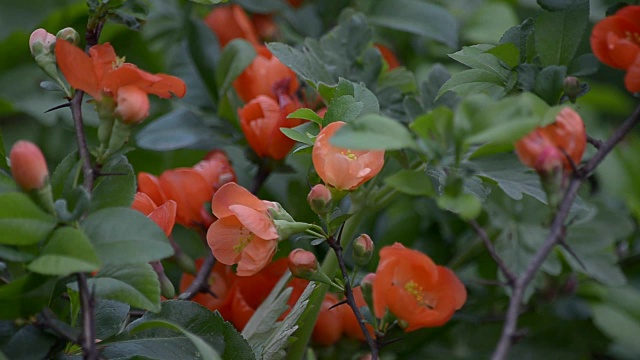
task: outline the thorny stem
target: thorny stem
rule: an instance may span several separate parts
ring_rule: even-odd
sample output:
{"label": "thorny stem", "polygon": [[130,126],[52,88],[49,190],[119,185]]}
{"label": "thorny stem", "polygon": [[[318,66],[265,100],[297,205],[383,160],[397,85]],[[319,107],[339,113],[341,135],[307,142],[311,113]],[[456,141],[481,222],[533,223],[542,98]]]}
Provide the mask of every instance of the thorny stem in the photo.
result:
{"label": "thorny stem", "polygon": [[366,327],[366,321],[360,312],[355,300],[348,275],[348,271],[344,263],[344,260],[342,254],[342,246],[331,235],[327,240],[328,245],[333,249],[336,255],[339,267],[343,277],[344,287],[344,291],[347,303],[352,310],[364,335],[371,352],[371,360],[377,360],[379,347],[377,341],[372,338]]}
{"label": "thorny stem", "polygon": [[599,144],[598,151],[587,163],[574,174],[570,181],[551,226],[550,231],[543,244],[534,256],[523,273],[517,279],[514,286],[501,336],[492,355],[492,360],[505,360],[511,347],[518,334],[517,325],[521,304],[527,287],[553,248],[564,240],[566,233],[565,224],[571,208],[581,185],[603,160],[614,148],[640,121],[640,104],[632,114],[615,132],[609,139]]}
{"label": "thorny stem", "polygon": [[80,339],[80,344],[83,350],[83,358],[86,360],[95,360],[99,358],[99,353],[95,345],[96,334],[95,321],[95,299],[94,294],[88,287],[85,273],[78,273],[77,275],[78,287],[82,310],[83,324],[82,333]]}

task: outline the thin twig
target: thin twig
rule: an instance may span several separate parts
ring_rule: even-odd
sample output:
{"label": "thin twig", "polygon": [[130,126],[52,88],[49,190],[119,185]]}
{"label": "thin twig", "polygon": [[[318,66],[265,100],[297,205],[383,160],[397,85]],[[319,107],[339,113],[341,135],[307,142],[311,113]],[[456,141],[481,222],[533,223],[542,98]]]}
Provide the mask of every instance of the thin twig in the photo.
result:
{"label": "thin twig", "polygon": [[82,334],[80,338],[80,344],[83,350],[83,358],[86,360],[97,360],[99,357],[99,353],[95,345],[96,334],[95,321],[95,301],[94,292],[89,289],[88,286],[86,276],[84,273],[78,273],[77,276],[78,288],[81,302],[83,323]]}
{"label": "thin twig", "polygon": [[488,236],[486,232],[475,220],[471,220],[470,224],[481,239],[490,255],[496,263],[498,267],[505,277],[507,282],[510,286],[514,286],[517,278],[515,274],[511,271],[500,256],[498,255],[496,250]]}
{"label": "thin twig", "polygon": [[52,330],[57,336],[72,343],[76,344],[80,344],[80,340],[78,334],[72,333],[63,327],[58,325],[56,322],[56,317],[50,308],[46,308],[36,317],[36,321],[35,325],[44,328]]}
{"label": "thin twig", "polygon": [[571,179],[551,225],[550,231],[543,244],[536,253],[523,273],[518,277],[513,290],[501,336],[492,356],[492,360],[505,360],[511,347],[518,334],[517,329],[517,323],[519,315],[519,310],[527,287],[554,247],[564,240],[566,221],[573,203],[577,196],[580,186],[614,148],[640,121],[640,106],[638,106],[633,113],[615,132],[609,139],[601,143],[597,152],[582,168],[577,171]]}
{"label": "thin twig", "polygon": [[377,360],[378,358],[379,344],[371,335],[367,329],[365,320],[360,311],[355,301],[348,274],[344,261],[342,253],[342,248],[338,242],[331,235],[327,240],[328,245],[333,249],[336,255],[343,278],[344,286],[344,291],[347,303],[351,308],[365,337],[367,343],[371,351],[371,360]]}
{"label": "thin twig", "polygon": [[600,149],[601,145],[602,147],[603,141],[601,140],[599,140],[587,135],[587,142],[593,146],[597,149]]}
{"label": "thin twig", "polygon": [[267,164],[263,160],[260,164],[257,172],[254,177],[254,181],[249,190],[252,194],[256,195],[268,177],[270,175],[271,171]]}
{"label": "thin twig", "polygon": [[207,256],[197,274],[194,280],[185,291],[180,294],[178,298],[180,300],[190,300],[198,294],[202,292],[209,293],[215,297],[216,295],[209,289],[209,285],[208,280],[211,272],[215,264],[216,260],[212,253],[210,251]]}

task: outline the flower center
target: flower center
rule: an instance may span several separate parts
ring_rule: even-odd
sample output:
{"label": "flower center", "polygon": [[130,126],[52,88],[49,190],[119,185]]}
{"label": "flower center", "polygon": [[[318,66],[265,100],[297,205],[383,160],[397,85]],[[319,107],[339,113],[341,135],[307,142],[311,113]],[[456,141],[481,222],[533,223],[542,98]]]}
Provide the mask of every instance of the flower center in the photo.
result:
{"label": "flower center", "polygon": [[435,299],[432,299],[423,289],[420,285],[411,280],[404,285],[404,289],[416,299],[417,303],[421,306],[431,309],[435,308]]}
{"label": "flower center", "polygon": [[630,41],[640,45],[640,34],[633,32],[625,31],[625,35],[626,39]]}
{"label": "flower center", "polygon": [[249,245],[254,234],[251,232],[246,228],[242,227],[241,229],[240,227],[240,236],[237,244],[232,247],[233,251],[237,254],[241,253],[244,249],[245,248]]}
{"label": "flower center", "polygon": [[350,160],[357,160],[358,158],[358,156],[356,154],[352,153],[350,149],[345,150],[347,151],[341,151],[340,153],[346,157]]}
{"label": "flower center", "polygon": [[116,57],[115,61],[112,63],[112,67],[114,70],[117,69],[122,66],[125,62],[125,57]]}

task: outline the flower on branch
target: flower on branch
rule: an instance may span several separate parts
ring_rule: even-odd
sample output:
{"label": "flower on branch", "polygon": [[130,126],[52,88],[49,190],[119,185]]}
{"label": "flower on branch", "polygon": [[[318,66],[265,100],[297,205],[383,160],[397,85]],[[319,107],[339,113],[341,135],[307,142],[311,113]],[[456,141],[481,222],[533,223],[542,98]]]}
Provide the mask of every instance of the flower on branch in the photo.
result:
{"label": "flower on branch", "polygon": [[209,228],[207,235],[207,242],[217,260],[226,265],[238,264],[237,271],[238,276],[249,276],[255,274],[266,266],[271,260],[276,251],[279,238],[279,234],[273,219],[270,215],[269,208],[275,208],[272,202],[260,200],[244,188],[234,183],[228,183],[221,187],[213,197],[211,205],[212,212],[218,219]]}
{"label": "flower on branch", "polygon": [[382,318],[387,310],[400,320],[407,325],[404,331],[411,331],[426,327],[432,327],[441,326],[451,319],[455,311],[461,308],[466,301],[467,295],[465,287],[453,272],[447,268],[437,265],[426,255],[418,251],[406,248],[399,243],[382,248],[380,252],[380,259],[373,285],[373,300],[376,317]]}
{"label": "flower on branch", "polygon": [[[256,47],[258,54],[253,61],[233,83],[233,87],[244,102],[248,102],[257,97],[263,95],[270,97],[274,100],[278,100],[283,95],[294,96],[300,85],[295,73],[277,58],[264,46]],[[283,101],[280,101],[281,106]]]}
{"label": "flower on branch", "polygon": [[372,178],[379,173],[384,164],[384,150],[354,150],[342,148],[330,144],[330,139],[338,129],[346,124],[340,121],[329,124],[318,134],[312,153],[312,160],[317,173],[324,182],[340,190],[353,190]]}
{"label": "flower on branch", "polygon": [[168,200],[159,206],[147,195],[141,192],[137,192],[134,197],[132,208],[142,213],[155,222],[164,232],[169,237],[176,222],[176,208],[177,210],[176,202],[172,200]]}
{"label": "flower on branch", "polygon": [[612,67],[627,71],[625,78],[625,85],[627,89],[632,92],[636,92],[640,91],[640,42],[640,6],[626,6],[618,11],[612,16],[607,17],[595,25],[592,32],[590,40],[592,49],[595,56],[602,62]]}

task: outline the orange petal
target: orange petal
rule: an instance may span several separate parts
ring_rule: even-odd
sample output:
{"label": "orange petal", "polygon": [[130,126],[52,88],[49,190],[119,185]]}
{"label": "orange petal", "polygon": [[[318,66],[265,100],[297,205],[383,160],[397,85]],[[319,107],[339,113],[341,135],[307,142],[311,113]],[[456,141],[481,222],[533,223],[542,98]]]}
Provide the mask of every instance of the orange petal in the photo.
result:
{"label": "orange petal", "polygon": [[105,74],[113,70],[114,64],[117,59],[115,52],[112,46],[108,42],[103,44],[91,47],[89,51],[98,83],[100,85]]}
{"label": "orange petal", "polygon": [[266,213],[258,211],[243,205],[230,205],[229,210],[233,212],[240,222],[248,229],[257,236],[266,240],[275,240],[279,237],[273,221]]}
{"label": "orange petal", "polygon": [[134,200],[131,208],[140,212],[147,216],[153,212],[157,207],[153,200],[146,194],[141,192],[137,192],[134,197]]}
{"label": "orange petal", "polygon": [[235,216],[233,212],[228,208],[232,205],[243,205],[258,211],[267,211],[267,205],[243,187],[235,183],[227,183],[220,188],[213,196],[211,207],[214,215],[219,218],[222,218],[230,216]]}
{"label": "orange petal", "polygon": [[240,240],[247,235],[247,232],[237,218],[233,217],[225,217],[217,220],[210,226],[207,232],[207,242],[217,260],[222,263],[228,265],[236,264],[240,259],[241,252],[236,251],[234,248],[239,244]]}
{"label": "orange petal", "polygon": [[138,175],[138,191],[144,193],[156,204],[161,204],[165,203],[168,199],[162,190],[159,179],[155,176],[151,174],[144,172],[140,172]]}
{"label": "orange petal", "polygon": [[101,98],[99,84],[94,69],[93,63],[91,58],[79,48],[65,40],[60,39],[56,43],[55,52],[58,66],[70,85],[77,89],[83,90],[89,94],[94,98],[99,100]]}
{"label": "orange petal", "polygon": [[211,199],[213,191],[212,187],[208,185],[206,179],[197,171],[191,168],[181,168],[166,171],[160,176],[159,180],[163,191],[169,199],[175,200],[178,208],[177,213],[177,222],[188,227],[202,222],[201,211],[203,205]]}
{"label": "orange petal", "polygon": [[238,263],[237,272],[237,276],[249,276],[257,273],[269,264],[277,248],[277,241],[270,240],[266,240],[256,237],[254,237],[249,245],[247,245],[241,255]]}
{"label": "orange petal", "polygon": [[175,224],[177,206],[175,201],[170,200],[165,203],[149,214],[148,217],[156,223],[165,233],[169,237]]}

